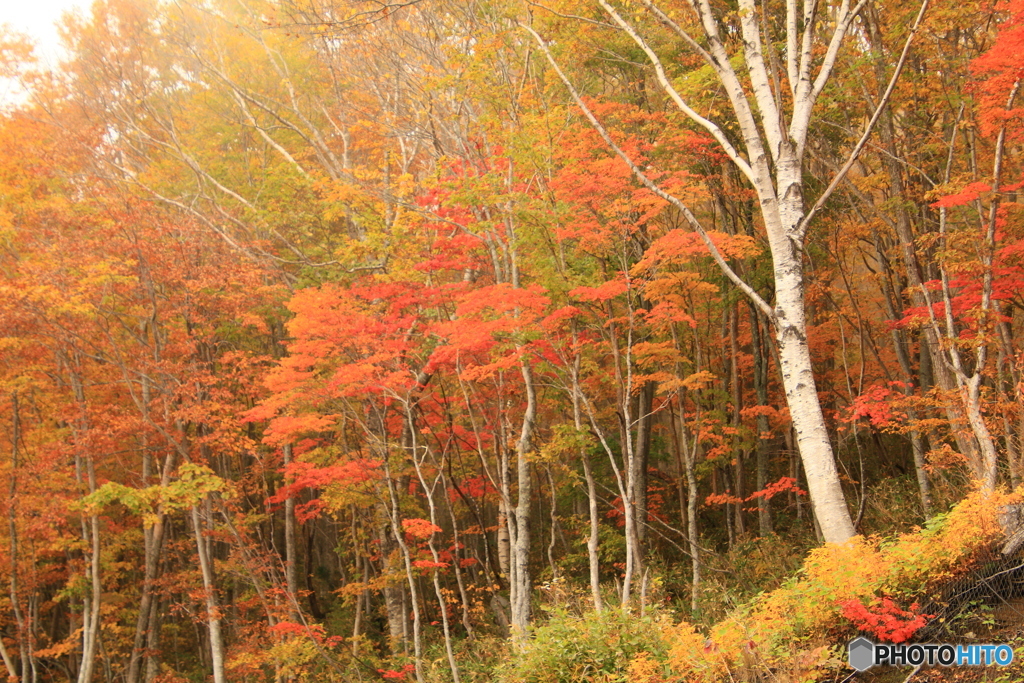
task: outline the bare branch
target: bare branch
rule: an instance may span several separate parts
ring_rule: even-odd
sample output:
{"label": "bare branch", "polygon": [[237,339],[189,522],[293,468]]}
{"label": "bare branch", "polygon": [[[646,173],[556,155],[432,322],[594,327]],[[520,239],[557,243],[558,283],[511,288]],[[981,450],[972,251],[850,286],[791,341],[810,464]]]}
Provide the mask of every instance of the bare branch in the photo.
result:
{"label": "bare branch", "polygon": [[797,59],[798,41],[797,12],[797,0],[787,0],[786,30],[787,50],[787,73],[791,94],[795,99],[796,89],[796,85],[798,78],[798,63]]}
{"label": "bare branch", "polygon": [[311,179],[310,175],[288,151],[268,134],[264,127],[260,126],[248,105],[248,103],[239,93],[237,89],[232,89],[232,93],[241,109],[248,121],[250,126],[263,138],[265,142],[273,148],[307,180]]}
{"label": "bare branch", "polygon": [[753,0],[740,0],[740,17],[744,46],[744,56],[750,78],[754,96],[761,116],[762,126],[765,133],[773,160],[778,162],[785,136],[782,120],[764,61],[764,52],[761,40],[758,13]]}
{"label": "bare branch", "polygon": [[920,8],[902,51],[900,58],[892,75],[886,89],[860,139],[850,154],[846,162],[833,179],[815,203],[811,210],[806,213],[797,229],[798,234],[803,234],[810,222],[844,179],[862,152],[882,113],[886,108],[906,62],[913,40],[917,33],[925,13],[931,0],[923,0]]}
{"label": "bare branch", "polygon": [[698,54],[703,58],[708,65],[717,70],[715,61],[711,54],[706,50],[684,29],[650,0],[640,0],[663,24],[674,32]]}
{"label": "bare branch", "polygon": [[668,94],[679,109],[694,121],[706,129],[718,142],[729,157],[751,182],[756,184],[753,172],[748,163],[733,146],[718,125],[702,116],[690,107],[670,82],[666,74],[663,64],[658,56],[650,46],[637,32],[632,25],[625,21],[617,11],[604,0],[598,0],[601,6],[647,55],[655,69],[658,81],[664,91]]}

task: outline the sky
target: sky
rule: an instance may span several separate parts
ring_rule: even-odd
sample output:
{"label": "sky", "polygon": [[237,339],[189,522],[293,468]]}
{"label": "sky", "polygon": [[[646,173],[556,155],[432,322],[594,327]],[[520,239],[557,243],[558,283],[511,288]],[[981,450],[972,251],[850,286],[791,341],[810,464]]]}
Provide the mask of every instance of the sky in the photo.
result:
{"label": "sky", "polygon": [[[58,21],[64,12],[77,9],[85,12],[92,0],[0,0],[0,25],[7,24],[16,31],[29,35],[36,44],[36,52],[43,66],[55,65],[60,55],[59,41],[54,23]],[[0,77],[0,108],[7,104],[13,104],[23,100],[24,94],[16,84]]]}
{"label": "sky", "polygon": [[58,40],[54,22],[59,20],[63,12],[77,8],[83,10],[90,4],[90,0],[0,0],[0,24],[9,24],[16,30],[27,34],[37,41],[40,56],[50,61],[58,54]]}

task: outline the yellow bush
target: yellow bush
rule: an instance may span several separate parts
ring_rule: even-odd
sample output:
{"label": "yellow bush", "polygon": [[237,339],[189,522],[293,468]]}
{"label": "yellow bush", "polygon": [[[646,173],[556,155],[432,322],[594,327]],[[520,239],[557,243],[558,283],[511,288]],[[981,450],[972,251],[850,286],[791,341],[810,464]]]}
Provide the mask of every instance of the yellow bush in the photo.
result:
{"label": "yellow bush", "polygon": [[[688,623],[679,624],[672,635],[667,664],[673,680],[713,682],[769,669],[778,680],[813,680],[813,672],[827,666],[841,666],[836,639],[849,633],[839,604],[854,599],[866,602],[881,595],[907,599],[926,597],[928,591],[972,567],[973,559],[1003,536],[997,517],[1002,507],[1021,502],[1018,494],[975,492],[945,515],[935,519],[927,527],[885,542],[877,538],[855,537],[843,544],[820,547],[810,552],[799,574],[777,590],[756,599],[711,628],[706,637]],[[650,664],[638,660],[630,670],[630,683],[650,683]]]}

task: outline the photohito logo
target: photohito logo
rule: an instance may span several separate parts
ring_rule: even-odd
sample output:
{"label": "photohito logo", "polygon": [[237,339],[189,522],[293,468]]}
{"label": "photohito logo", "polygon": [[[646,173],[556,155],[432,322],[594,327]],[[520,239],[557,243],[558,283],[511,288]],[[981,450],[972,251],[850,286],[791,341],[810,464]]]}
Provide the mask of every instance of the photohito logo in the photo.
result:
{"label": "photohito logo", "polygon": [[876,665],[913,666],[923,665],[960,666],[984,666],[993,665],[1006,666],[1012,663],[1015,651],[1008,645],[983,644],[965,645],[941,644],[876,644],[864,637],[859,637],[848,644],[849,665],[860,673]]}

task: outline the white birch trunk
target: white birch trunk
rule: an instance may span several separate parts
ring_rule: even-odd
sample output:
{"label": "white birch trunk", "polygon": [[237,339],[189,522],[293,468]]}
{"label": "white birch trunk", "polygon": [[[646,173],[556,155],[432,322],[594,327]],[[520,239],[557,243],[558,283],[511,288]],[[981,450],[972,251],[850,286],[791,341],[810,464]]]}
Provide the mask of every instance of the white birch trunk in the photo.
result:
{"label": "white birch trunk", "polygon": [[[592,597],[595,612],[602,613],[603,605],[600,590],[600,577],[599,540],[600,522],[595,478],[591,465],[590,456],[585,447],[581,446],[580,454],[583,465],[588,497],[589,533],[587,544],[590,580]],[[584,428],[582,419],[581,400],[581,393],[579,387],[579,370],[581,357],[576,355],[571,366],[572,378],[572,399],[574,426],[578,434],[582,434]]]}
{"label": "white birch trunk", "polygon": [[527,406],[523,417],[520,437],[516,444],[517,504],[513,515],[514,525],[511,559],[512,574],[510,578],[511,594],[511,621],[513,636],[517,639],[524,639],[528,628],[531,609],[531,583],[529,567],[530,535],[530,520],[532,489],[529,456],[532,449],[532,440],[537,408],[535,387],[529,361],[525,359],[520,363],[527,399]]}
{"label": "white birch trunk", "polygon": [[[440,528],[435,501],[435,491],[444,478],[444,464],[435,462],[437,471],[431,482],[425,474],[419,454],[420,448],[417,437],[418,432],[413,407],[413,399],[407,398],[405,403],[407,426],[409,438],[410,456],[420,485],[426,497],[431,525],[436,528]],[[437,566],[431,570],[434,592],[440,608],[445,648],[453,683],[462,683],[454,650],[446,598],[441,585]],[[435,539],[435,532],[432,530],[427,540],[432,559],[435,564],[440,566],[440,558]],[[427,450],[428,446],[423,446],[422,450]]]}
{"label": "white birch trunk", "polygon": [[[293,620],[298,620],[299,614],[297,588],[297,562],[295,516],[295,500],[293,496],[289,496],[284,503],[285,570],[286,588],[288,594],[287,599],[290,605],[289,611]],[[292,462],[292,444],[285,444],[282,449],[283,455],[283,462],[286,467]]]}
{"label": "white birch trunk", "polygon": [[203,583],[207,616],[208,633],[210,642],[211,660],[214,683],[225,683],[224,654],[224,647],[221,626],[220,611],[217,599],[212,559],[209,555],[207,541],[203,532],[197,503],[191,507],[191,518],[197,549]]}

